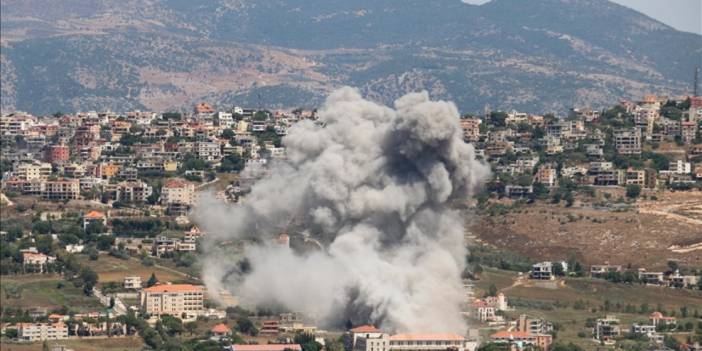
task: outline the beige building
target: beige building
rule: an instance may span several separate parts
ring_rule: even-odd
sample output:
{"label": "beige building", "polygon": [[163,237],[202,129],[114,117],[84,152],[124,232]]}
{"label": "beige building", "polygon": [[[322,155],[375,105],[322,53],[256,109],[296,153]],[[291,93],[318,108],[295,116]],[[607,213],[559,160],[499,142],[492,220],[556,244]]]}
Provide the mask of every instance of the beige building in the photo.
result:
{"label": "beige building", "polygon": [[162,204],[167,205],[170,210],[179,214],[185,214],[194,201],[195,195],[195,191],[194,184],[181,179],[171,179],[162,187],[161,200]]}
{"label": "beige building", "polygon": [[634,128],[630,130],[619,130],[614,132],[615,145],[618,153],[627,155],[634,154],[640,154],[642,145],[641,144],[641,133],[639,129]]}
{"label": "beige building", "polygon": [[184,313],[188,319],[194,318],[203,312],[204,304],[204,298],[205,290],[203,286],[187,284],[162,284],[143,289],[140,294],[141,307],[144,312],[154,316],[159,316],[165,314],[181,317]]}
{"label": "beige building", "polygon": [[62,323],[20,323],[18,326],[18,339],[28,341],[53,340],[65,339],[68,338],[68,329],[66,325]]}
{"label": "beige building", "polygon": [[359,351],[444,351],[448,349],[458,351],[470,351],[475,349],[475,343],[469,341],[464,337],[456,334],[448,333],[430,333],[426,334],[414,333],[395,334],[394,335],[382,334],[369,334],[367,337],[363,335],[356,338],[356,342],[354,350]]}
{"label": "beige building", "polygon": [[29,161],[25,162],[22,162],[16,165],[13,172],[16,177],[22,180],[46,180],[50,176],[52,172],[52,168],[51,164],[38,161]]}

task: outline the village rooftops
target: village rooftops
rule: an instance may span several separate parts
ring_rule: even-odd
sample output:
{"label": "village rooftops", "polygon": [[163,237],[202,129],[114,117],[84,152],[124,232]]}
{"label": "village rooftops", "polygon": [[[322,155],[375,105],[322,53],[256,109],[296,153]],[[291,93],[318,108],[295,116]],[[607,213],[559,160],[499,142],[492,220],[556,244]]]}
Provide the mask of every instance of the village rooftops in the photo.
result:
{"label": "village rooftops", "polygon": [[217,334],[225,334],[231,332],[231,329],[226,325],[222,323],[220,323],[211,328],[211,332]]}
{"label": "village rooftops", "polygon": [[180,292],[204,292],[204,287],[198,285],[186,284],[160,284],[162,285],[157,285],[147,288],[143,289],[144,292],[157,293]]}

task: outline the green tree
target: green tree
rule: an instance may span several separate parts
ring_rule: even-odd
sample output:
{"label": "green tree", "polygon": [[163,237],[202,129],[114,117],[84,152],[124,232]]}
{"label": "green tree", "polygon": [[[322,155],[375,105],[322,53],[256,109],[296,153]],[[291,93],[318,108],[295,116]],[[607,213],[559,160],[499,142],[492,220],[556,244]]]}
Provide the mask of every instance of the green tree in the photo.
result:
{"label": "green tree", "polygon": [[148,280],[146,285],[147,287],[151,287],[157,284],[158,282],[158,280],[155,274],[155,273],[152,272],[152,274]]}
{"label": "green tree", "polygon": [[226,128],[222,133],[222,138],[228,139],[230,140],[234,138],[235,136],[235,134],[233,130],[229,128]]}
{"label": "green tree", "polygon": [[92,295],[92,290],[98,281],[98,276],[91,268],[87,267],[83,267],[81,270],[80,277],[83,282],[83,287],[85,295]]}
{"label": "green tree", "polygon": [[195,322],[189,322],[184,324],[184,328],[188,331],[190,335],[193,335],[194,332],[197,328],[197,323]]}
{"label": "green tree", "polygon": [[496,296],[498,291],[497,292],[497,288],[495,284],[491,284],[488,289],[487,294],[487,296]]}
{"label": "green tree", "polygon": [[631,184],[626,186],[626,196],[633,199],[639,197],[639,196],[641,192],[641,187],[635,184]]}
{"label": "green tree", "polygon": [[181,319],[170,315],[162,315],[161,318],[161,322],[164,329],[170,336],[174,336],[181,333],[183,330],[183,325]]}

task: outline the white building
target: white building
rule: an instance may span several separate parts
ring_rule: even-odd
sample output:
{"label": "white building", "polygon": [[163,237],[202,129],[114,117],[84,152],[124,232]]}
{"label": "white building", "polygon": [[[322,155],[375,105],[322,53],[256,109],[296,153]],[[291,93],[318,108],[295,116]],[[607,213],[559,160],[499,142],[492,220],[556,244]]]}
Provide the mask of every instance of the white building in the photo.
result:
{"label": "white building", "polygon": [[20,323],[18,326],[18,339],[28,341],[55,340],[64,339],[68,338],[68,329],[66,325],[62,323]]}
{"label": "white building", "polygon": [[682,160],[678,160],[676,161],[670,162],[669,167],[669,171],[676,174],[690,174],[692,171],[691,163],[689,162],[685,162]]}
{"label": "white building", "polygon": [[477,344],[468,340],[464,337],[456,334],[448,333],[410,333],[390,335],[384,333],[379,336],[374,335],[362,336],[357,337],[354,350],[359,351],[444,351],[448,349],[458,351],[473,351]]}
{"label": "white building", "polygon": [[123,285],[125,289],[132,289],[137,290],[142,288],[142,280],[140,276],[126,276],[124,279]]}

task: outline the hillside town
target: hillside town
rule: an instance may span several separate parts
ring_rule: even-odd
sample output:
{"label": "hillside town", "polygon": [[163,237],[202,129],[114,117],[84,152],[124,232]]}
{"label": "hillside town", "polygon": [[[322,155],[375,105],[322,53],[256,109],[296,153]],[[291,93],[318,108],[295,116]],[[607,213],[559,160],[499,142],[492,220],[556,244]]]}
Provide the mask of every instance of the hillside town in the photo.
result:
{"label": "hillside town", "polygon": [[[225,203],[245,202],[254,180],[268,165],[286,157],[284,138],[298,123],[321,123],[316,110],[270,110],[262,108],[213,107],[203,101],[188,112],[86,112],[37,116],[19,112],[0,116],[2,226],[1,230],[2,338],[12,345],[37,345],[54,350],[69,350],[73,340],[132,340],[156,350],[304,351],[583,350],[564,336],[566,329],[586,345],[632,350],[702,350],[702,305],[697,304],[702,288],[702,269],[671,263],[666,271],[606,262],[588,266],[564,256],[560,261],[531,262],[526,272],[469,260],[470,270],[465,272],[465,302],[463,314],[471,328],[464,333],[399,333],[372,325],[347,325],[323,329],[314,318],[294,311],[245,310],[229,291],[207,291],[199,273],[198,253],[207,234],[189,216],[201,193],[210,192]],[[470,206],[486,209],[504,199],[571,207],[579,198],[610,189],[620,189],[625,196],[601,202],[579,200],[579,206],[604,207],[625,211],[640,198],[655,200],[658,191],[693,192],[702,191],[702,96],[671,97],[648,95],[637,101],[622,100],[618,105],[599,110],[577,106],[566,115],[487,110],[481,114],[465,114],[459,121],[465,140],[473,145],[479,158],[491,166],[493,176]],[[652,294],[685,294],[679,305],[661,299],[659,306],[637,300],[599,303],[595,297],[548,306],[510,294],[516,289],[559,289],[565,284],[581,284],[595,291],[603,284],[610,289],[656,289]],[[572,318],[572,323],[555,322],[542,316],[545,311],[588,312],[587,319]],[[293,233],[277,233],[277,243],[289,247],[297,240]]]}

